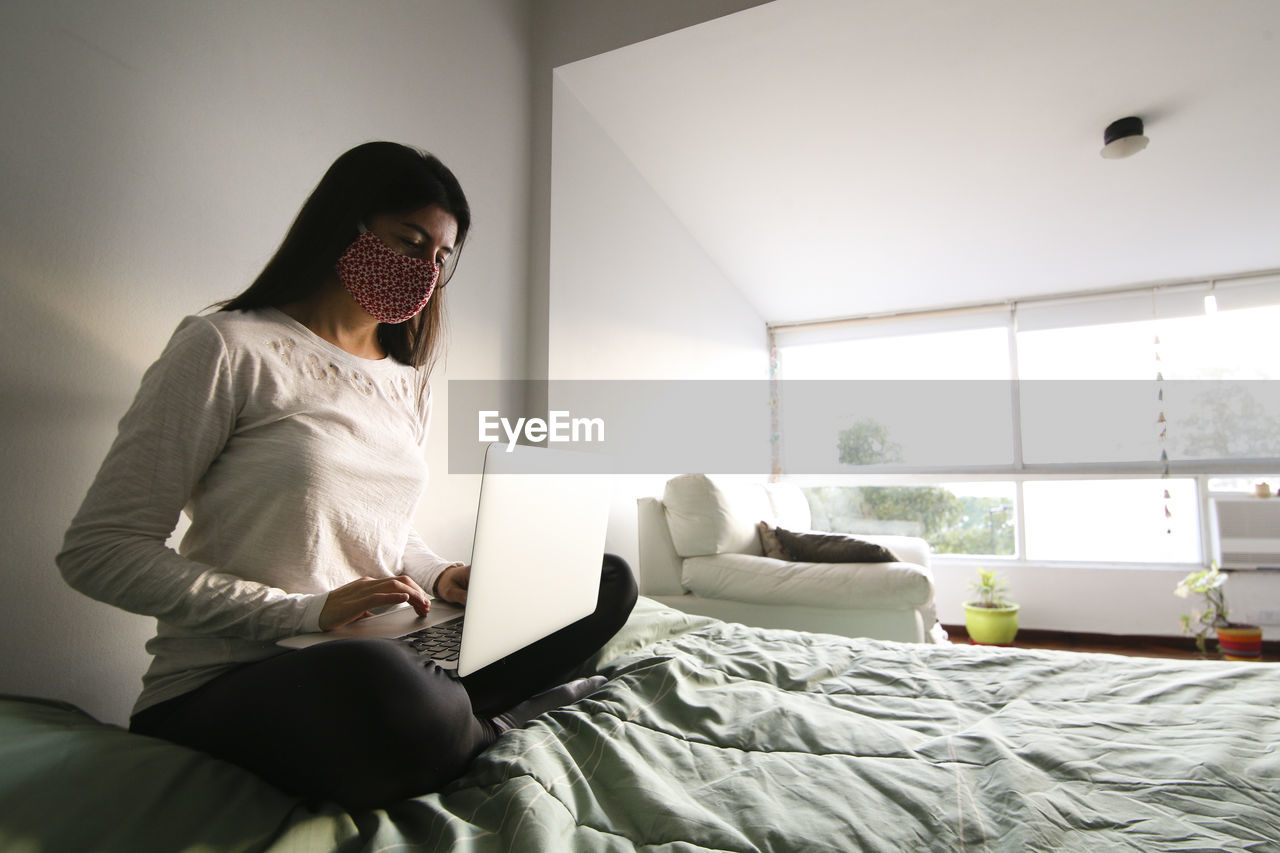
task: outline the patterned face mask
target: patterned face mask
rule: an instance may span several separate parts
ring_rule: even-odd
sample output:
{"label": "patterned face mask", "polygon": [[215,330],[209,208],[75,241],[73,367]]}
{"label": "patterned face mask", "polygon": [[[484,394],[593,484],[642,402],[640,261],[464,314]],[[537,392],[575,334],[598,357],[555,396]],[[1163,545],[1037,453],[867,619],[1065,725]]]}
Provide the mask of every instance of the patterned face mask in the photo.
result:
{"label": "patterned face mask", "polygon": [[418,314],[426,305],[436,285],[440,270],[438,265],[429,260],[409,257],[392,249],[371,231],[365,231],[351,244],[338,261],[336,266],[340,281],[361,307],[380,322],[392,324],[404,322]]}

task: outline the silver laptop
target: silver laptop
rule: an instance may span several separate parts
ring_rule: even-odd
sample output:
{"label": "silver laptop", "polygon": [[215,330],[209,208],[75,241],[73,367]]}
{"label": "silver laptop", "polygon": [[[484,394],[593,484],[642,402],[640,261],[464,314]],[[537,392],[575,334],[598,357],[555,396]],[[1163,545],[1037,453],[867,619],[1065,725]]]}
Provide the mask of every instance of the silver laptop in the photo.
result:
{"label": "silver laptop", "polygon": [[[531,446],[492,444],[486,448],[473,548],[466,610],[436,599],[427,615],[420,617],[407,603],[332,631],[298,635],[278,641],[283,647],[298,648],[349,637],[400,638],[417,652],[464,677],[594,612],[597,601],[611,493],[609,478],[599,474],[561,472],[583,470],[580,454]],[[435,652],[433,635],[455,633],[454,651]]]}

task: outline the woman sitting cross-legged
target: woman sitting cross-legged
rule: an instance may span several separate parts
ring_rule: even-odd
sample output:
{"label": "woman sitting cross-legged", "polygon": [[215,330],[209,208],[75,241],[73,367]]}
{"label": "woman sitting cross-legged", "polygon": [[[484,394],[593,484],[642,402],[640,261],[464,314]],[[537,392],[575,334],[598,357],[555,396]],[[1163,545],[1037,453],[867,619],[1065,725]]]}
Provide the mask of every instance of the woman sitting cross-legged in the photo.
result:
{"label": "woman sitting cross-legged", "polygon": [[[146,646],[153,658],[131,719],[131,730],[194,747],[252,770],[286,791],[361,809],[440,789],[505,730],[594,691],[603,679],[563,680],[621,627],[636,600],[636,584],[625,561],[604,554],[596,612],[472,675],[457,679],[393,640],[343,639],[289,651],[276,644],[283,636],[342,627],[385,605],[407,602],[421,614],[430,608],[429,594],[465,606],[470,567],[436,556],[412,528],[414,509],[428,481],[424,453],[431,399],[428,377],[441,349],[444,290],[470,226],[470,207],[455,176],[437,158],[401,145],[374,141],[347,151],[331,166],[301,210],[275,255],[249,288],[210,314],[185,318],[148,372],[67,535],[57,563],[69,584],[92,597],[157,619],[157,634]],[[184,507],[191,523],[176,553],[165,545]]]}

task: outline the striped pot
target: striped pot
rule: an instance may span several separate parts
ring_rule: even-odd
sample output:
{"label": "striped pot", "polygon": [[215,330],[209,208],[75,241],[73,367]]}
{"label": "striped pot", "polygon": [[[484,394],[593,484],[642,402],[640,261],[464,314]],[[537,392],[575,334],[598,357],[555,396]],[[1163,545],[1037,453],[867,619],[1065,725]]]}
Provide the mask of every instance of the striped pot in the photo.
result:
{"label": "striped pot", "polygon": [[1261,659],[1262,635],[1262,627],[1250,625],[1233,625],[1217,628],[1216,631],[1221,651],[1227,660],[1237,660],[1256,661]]}

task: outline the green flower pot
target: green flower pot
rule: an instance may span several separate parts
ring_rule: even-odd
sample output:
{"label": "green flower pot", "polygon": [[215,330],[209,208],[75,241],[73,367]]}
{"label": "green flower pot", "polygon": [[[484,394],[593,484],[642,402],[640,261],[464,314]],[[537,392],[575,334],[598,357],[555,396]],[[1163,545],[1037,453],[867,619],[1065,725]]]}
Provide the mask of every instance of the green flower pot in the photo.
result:
{"label": "green flower pot", "polygon": [[964,603],[966,630],[972,643],[990,645],[1008,645],[1012,643],[1018,631],[1017,615],[1019,610],[1019,605],[1008,605],[1000,607],[984,607],[972,602]]}

